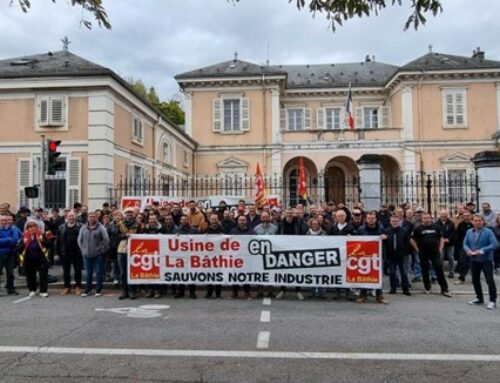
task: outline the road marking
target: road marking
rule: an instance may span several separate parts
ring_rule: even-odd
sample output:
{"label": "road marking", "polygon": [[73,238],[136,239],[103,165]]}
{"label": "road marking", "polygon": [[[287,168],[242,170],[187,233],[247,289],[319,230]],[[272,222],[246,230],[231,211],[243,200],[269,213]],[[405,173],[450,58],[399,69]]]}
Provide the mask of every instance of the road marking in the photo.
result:
{"label": "road marking", "polygon": [[270,311],[262,311],[261,313],[260,322],[270,322]]}
{"label": "road marking", "polygon": [[131,318],[154,318],[162,316],[160,310],[165,310],[171,307],[168,305],[142,305],[138,307],[124,307],[104,309],[105,308],[95,308],[95,311],[104,312],[109,312],[125,316]]}
{"label": "road marking", "polygon": [[[217,357],[265,359],[318,359],[341,360],[382,360],[387,361],[391,360],[402,361],[440,361],[463,362],[500,362],[500,355],[482,354],[423,354],[385,353],[361,353],[339,352],[293,352],[271,351],[231,351],[209,350],[179,350],[157,349],[122,349],[88,348],[44,347],[9,346],[0,346],[0,353],[56,354],[94,355],[135,356],[180,357],[197,357],[212,358]],[[264,333],[262,331],[259,336]]]}
{"label": "road marking", "polygon": [[256,347],[260,349],[267,348],[269,347],[269,343],[270,333],[269,331],[260,331],[258,335],[257,343]]}
{"label": "road marking", "polygon": [[19,299],[15,301],[13,301],[13,304],[15,304],[23,302],[31,299],[33,297],[27,296],[26,297]]}
{"label": "road marking", "polygon": [[263,298],[263,305],[271,305],[271,298]]}

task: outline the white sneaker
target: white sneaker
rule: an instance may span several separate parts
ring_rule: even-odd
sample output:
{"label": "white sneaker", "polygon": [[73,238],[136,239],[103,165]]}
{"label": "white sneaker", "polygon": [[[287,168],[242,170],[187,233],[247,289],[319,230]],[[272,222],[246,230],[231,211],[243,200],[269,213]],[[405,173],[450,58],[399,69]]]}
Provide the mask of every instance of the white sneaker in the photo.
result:
{"label": "white sneaker", "polygon": [[431,289],[427,290],[428,289],[424,289],[424,293],[427,295],[431,294]]}
{"label": "white sneaker", "polygon": [[96,292],[95,295],[95,297],[100,297],[104,295],[100,292]]}
{"label": "white sneaker", "polygon": [[304,299],[304,297],[302,293],[301,292],[297,292],[296,295],[297,295],[297,299],[301,301],[305,300]]}
{"label": "white sneaker", "polygon": [[34,291],[30,291],[28,295],[30,297],[34,297],[36,294],[36,292]]}
{"label": "white sneaker", "polygon": [[496,304],[495,302],[491,302],[491,301],[487,304],[486,308],[490,310],[494,310],[496,308]]}
{"label": "white sneaker", "polygon": [[276,296],[276,299],[282,299],[285,293],[282,289]]}
{"label": "white sneaker", "polygon": [[45,298],[49,296],[49,294],[45,292],[44,293],[40,293],[40,297]]}
{"label": "white sneaker", "polygon": [[476,298],[476,299],[473,300],[468,302],[469,305],[482,305],[484,302]]}

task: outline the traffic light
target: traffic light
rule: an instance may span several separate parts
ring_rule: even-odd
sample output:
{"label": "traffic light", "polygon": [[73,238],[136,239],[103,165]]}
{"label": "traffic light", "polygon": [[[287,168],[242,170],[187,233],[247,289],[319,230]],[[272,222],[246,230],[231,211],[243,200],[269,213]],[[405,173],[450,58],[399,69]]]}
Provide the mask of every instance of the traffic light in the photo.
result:
{"label": "traffic light", "polygon": [[57,159],[61,154],[61,153],[57,151],[59,144],[60,146],[61,141],[59,140],[49,140],[51,139],[47,140],[47,174],[50,175],[55,175],[60,165],[57,161]]}

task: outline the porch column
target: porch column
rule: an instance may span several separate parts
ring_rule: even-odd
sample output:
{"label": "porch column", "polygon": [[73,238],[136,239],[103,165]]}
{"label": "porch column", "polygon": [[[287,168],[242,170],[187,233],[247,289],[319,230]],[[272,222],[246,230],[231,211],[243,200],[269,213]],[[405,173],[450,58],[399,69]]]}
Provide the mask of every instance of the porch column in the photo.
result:
{"label": "porch column", "polygon": [[484,202],[489,202],[493,210],[497,210],[500,205],[500,152],[496,151],[484,151],[476,154],[472,159],[477,173],[479,193],[478,198],[474,202],[480,205],[476,207],[480,211],[480,206]]}
{"label": "porch column", "polygon": [[366,154],[361,156],[359,160],[356,161],[359,167],[360,172],[359,175],[359,183],[361,191],[360,194],[360,199],[364,204],[366,210],[379,209],[381,201],[381,156],[374,154]]}

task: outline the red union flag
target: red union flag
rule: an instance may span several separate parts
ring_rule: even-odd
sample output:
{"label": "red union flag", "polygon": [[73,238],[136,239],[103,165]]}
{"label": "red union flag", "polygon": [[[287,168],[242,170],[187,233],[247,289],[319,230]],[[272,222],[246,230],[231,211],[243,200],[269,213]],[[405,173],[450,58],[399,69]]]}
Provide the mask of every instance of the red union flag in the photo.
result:
{"label": "red union flag", "polygon": [[156,237],[155,239],[131,238],[130,243],[129,264],[130,262],[130,274],[129,276],[131,280],[152,279],[156,279],[160,278],[160,266],[159,261],[160,241]]}
{"label": "red union flag", "polygon": [[255,203],[257,207],[261,207],[267,203],[266,194],[266,188],[265,181],[262,174],[260,167],[260,166],[257,162],[257,167],[255,181],[254,195],[255,199]]}
{"label": "red union flag", "polygon": [[347,262],[346,271],[346,281],[349,283],[380,284],[380,270],[381,266],[380,259],[380,241],[353,241],[347,240],[346,245]]}
{"label": "red union flag", "polygon": [[305,169],[303,159],[303,157],[300,157],[299,164],[298,185],[298,195],[303,199],[307,200],[308,198],[306,186],[306,180]]}
{"label": "red union flag", "polygon": [[349,83],[349,88],[346,103],[346,112],[348,119],[348,124],[350,129],[354,129],[355,125],[354,117],[352,100],[351,83]]}

